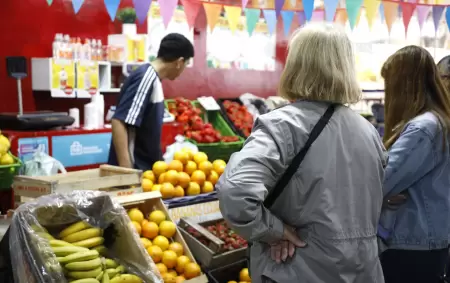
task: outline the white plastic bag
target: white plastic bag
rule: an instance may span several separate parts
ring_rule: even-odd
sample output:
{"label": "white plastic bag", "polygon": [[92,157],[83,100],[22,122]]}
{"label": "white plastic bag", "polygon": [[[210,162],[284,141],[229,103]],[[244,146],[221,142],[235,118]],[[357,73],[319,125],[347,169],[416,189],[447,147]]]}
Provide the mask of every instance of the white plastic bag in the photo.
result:
{"label": "white plastic bag", "polygon": [[198,149],[196,145],[190,142],[186,141],[184,136],[178,135],[175,138],[175,143],[171,144],[172,145],[167,146],[166,151],[163,157],[164,161],[168,163],[172,161],[175,153],[176,152],[184,148],[187,148],[191,150],[195,153],[197,153]]}
{"label": "white plastic bag", "polygon": [[37,151],[33,156],[31,160],[25,162],[24,169],[24,175],[29,176],[49,176],[57,174],[60,172],[63,173],[67,173],[67,172],[61,162],[50,156],[42,151]]}

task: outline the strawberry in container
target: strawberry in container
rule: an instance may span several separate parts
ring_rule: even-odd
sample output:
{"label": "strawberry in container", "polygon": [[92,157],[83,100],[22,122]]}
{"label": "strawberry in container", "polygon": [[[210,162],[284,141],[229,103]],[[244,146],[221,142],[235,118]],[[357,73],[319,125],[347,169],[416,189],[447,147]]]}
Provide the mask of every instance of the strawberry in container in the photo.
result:
{"label": "strawberry in container", "polygon": [[246,106],[242,105],[237,102],[234,102],[226,99],[223,103],[225,109],[228,117],[237,129],[241,131],[246,138],[250,135],[253,125],[254,120],[252,114],[247,110]]}

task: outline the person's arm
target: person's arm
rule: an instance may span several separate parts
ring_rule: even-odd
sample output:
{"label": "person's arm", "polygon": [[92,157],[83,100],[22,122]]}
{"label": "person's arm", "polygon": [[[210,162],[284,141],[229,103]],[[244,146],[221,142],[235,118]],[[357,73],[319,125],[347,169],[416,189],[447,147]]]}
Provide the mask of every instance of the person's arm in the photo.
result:
{"label": "person's arm", "polygon": [[116,154],[119,167],[133,168],[129,151],[128,138],[127,127],[125,123],[120,120],[116,119],[112,119],[111,123],[112,127],[112,136],[113,144]]}
{"label": "person's arm", "polygon": [[385,199],[399,194],[406,190],[428,173],[434,168],[433,141],[429,134],[423,130],[413,125],[409,125],[403,132],[397,140],[391,147],[388,153],[389,154],[388,163],[385,172],[385,177],[383,190]]}
{"label": "person's arm", "polygon": [[[288,141],[292,140],[289,129],[281,123],[277,123],[276,132],[272,132],[266,125],[271,122],[265,122],[265,116],[260,116],[255,123],[254,129],[241,151],[232,155],[224,173],[219,180],[217,187],[220,209],[224,218],[239,234],[248,240],[273,243],[283,238],[284,223],[271,213],[263,204],[268,192],[272,190],[289,163],[286,157],[293,158],[293,153],[288,150]],[[278,142],[274,139],[278,137],[284,137]]]}

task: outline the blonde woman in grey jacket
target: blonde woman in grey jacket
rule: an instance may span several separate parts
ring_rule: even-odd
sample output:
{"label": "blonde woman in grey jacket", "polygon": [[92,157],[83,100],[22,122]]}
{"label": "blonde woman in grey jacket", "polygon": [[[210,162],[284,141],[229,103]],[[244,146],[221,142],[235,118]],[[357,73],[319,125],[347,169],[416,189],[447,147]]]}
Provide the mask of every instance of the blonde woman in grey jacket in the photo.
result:
{"label": "blonde woman in grey jacket", "polygon": [[[267,282],[288,283],[384,283],[383,275],[378,257],[376,234],[383,196],[382,189],[385,159],[384,149],[377,131],[367,120],[344,105],[358,102],[361,94],[356,77],[353,52],[350,40],[342,29],[328,24],[304,26],[292,36],[289,46],[289,51],[285,68],[281,77],[279,91],[282,96],[296,102],[258,117],[251,135],[247,140],[242,150],[232,156],[218,184],[220,207],[223,216],[237,232],[252,242],[250,269],[253,283]],[[299,168],[270,208],[264,206],[264,202],[293,160],[303,147],[312,130],[331,103],[337,104],[333,115],[321,133],[309,149]]]}

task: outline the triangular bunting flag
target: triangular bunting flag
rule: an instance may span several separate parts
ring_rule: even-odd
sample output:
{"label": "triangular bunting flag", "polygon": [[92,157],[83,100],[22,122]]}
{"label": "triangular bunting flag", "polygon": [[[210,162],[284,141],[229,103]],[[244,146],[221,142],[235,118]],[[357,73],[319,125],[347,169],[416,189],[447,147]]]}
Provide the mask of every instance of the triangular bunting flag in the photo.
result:
{"label": "triangular bunting flag", "polygon": [[164,26],[167,28],[173,16],[174,12],[178,5],[178,0],[158,0],[159,5],[160,9],[160,13],[163,20]]}
{"label": "triangular bunting flag", "polygon": [[419,5],[416,8],[417,13],[417,17],[419,25],[421,31],[424,24],[424,23],[427,18],[430,11],[430,7],[429,6],[425,6]]}
{"label": "triangular bunting flag", "polygon": [[134,5],[136,13],[136,16],[140,24],[144,23],[147,18],[149,9],[150,9],[151,4],[152,0],[133,0]]}
{"label": "triangular bunting flag", "polygon": [[229,26],[230,29],[233,34],[236,30],[241,17],[242,12],[242,8],[238,6],[224,6],[225,11]]}
{"label": "triangular bunting flag", "polygon": [[333,22],[336,12],[337,7],[339,2],[339,0],[324,0],[325,18],[326,21],[329,22]]}
{"label": "triangular bunting flag", "polygon": [[378,0],[364,0],[364,4],[366,17],[368,22],[369,28],[371,31],[373,24],[374,20],[376,17],[380,3]]}
{"label": "triangular bunting flag", "polygon": [[384,16],[388,30],[389,34],[391,32],[392,26],[397,17],[398,7],[398,3],[396,2],[384,2],[383,4],[384,12]]}
{"label": "triangular bunting flag", "polygon": [[450,9],[447,9],[446,12],[446,20],[448,28],[450,29]]}
{"label": "triangular bunting flag", "polygon": [[336,22],[344,26],[346,25],[348,18],[347,13],[345,9],[340,9],[336,11],[335,22]]}
{"label": "triangular bunting flag", "polygon": [[384,7],[382,2],[381,1],[379,8],[380,19],[382,23],[385,21],[384,12]]}
{"label": "triangular bunting flag", "polygon": [[220,4],[216,4],[203,2],[203,6],[206,14],[207,22],[211,32],[212,32],[220,17],[222,9],[222,5]]}
{"label": "triangular bunting flag", "polygon": [[415,3],[400,2],[401,7],[402,11],[402,15],[405,32],[405,37],[407,34],[408,28],[410,21],[415,9],[416,5]]}
{"label": "triangular bunting flag", "polygon": [[199,10],[200,6],[201,8],[201,3],[195,0],[181,0],[181,2],[184,8],[184,10],[189,28],[191,29],[194,27],[195,23]]}
{"label": "triangular bunting flag", "polygon": [[246,9],[245,8],[247,5],[249,0],[242,0],[242,9]]}
{"label": "triangular bunting flag", "polygon": [[312,12],[314,13],[313,14],[311,20],[312,21],[319,22],[323,22],[325,17],[325,11],[323,10],[316,10]]}
{"label": "triangular bunting flag", "polygon": [[104,0],[105,5],[108,13],[112,21],[114,21],[116,16],[117,11],[121,0]]}
{"label": "triangular bunting flag", "polygon": [[83,4],[84,0],[72,0],[72,3],[75,14],[77,14],[78,13],[80,9]]}
{"label": "triangular bunting flag", "polygon": [[353,29],[355,26],[357,21],[358,15],[360,11],[363,0],[346,0],[346,6],[347,14],[351,29]]}
{"label": "triangular bunting flag", "polygon": [[275,8],[277,20],[280,15],[280,11],[281,11],[284,5],[285,0],[275,0]]}
{"label": "triangular bunting flag", "polygon": [[53,0],[47,0],[47,4],[50,6],[51,4],[52,6]]}
{"label": "triangular bunting flag", "polygon": [[282,21],[283,19],[284,34],[286,37],[289,36],[290,31],[292,23],[294,16],[294,11],[281,11]]}
{"label": "triangular bunting flag", "polygon": [[300,26],[303,26],[305,24],[306,20],[305,14],[304,11],[299,11],[298,14],[298,21]]}
{"label": "triangular bunting flag", "polygon": [[263,10],[263,14],[266,22],[269,33],[272,35],[274,34],[276,27],[277,19],[275,10]]}
{"label": "triangular bunting flag", "polygon": [[439,26],[439,24],[441,20],[443,12],[445,8],[445,6],[433,6],[432,9],[432,15],[435,29],[435,33],[436,32]]}
{"label": "triangular bunting flag", "polygon": [[314,0],[304,0],[302,1],[303,5],[303,8],[305,16],[306,21],[310,21],[312,17],[312,15],[314,8]]}
{"label": "triangular bunting flag", "polygon": [[245,8],[246,22],[247,32],[248,32],[250,36],[251,36],[256,26],[256,25],[259,21],[260,17],[260,10],[258,9],[253,9],[247,8],[246,10]]}

